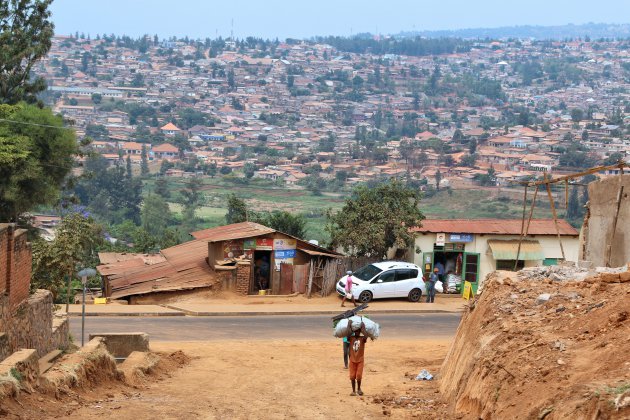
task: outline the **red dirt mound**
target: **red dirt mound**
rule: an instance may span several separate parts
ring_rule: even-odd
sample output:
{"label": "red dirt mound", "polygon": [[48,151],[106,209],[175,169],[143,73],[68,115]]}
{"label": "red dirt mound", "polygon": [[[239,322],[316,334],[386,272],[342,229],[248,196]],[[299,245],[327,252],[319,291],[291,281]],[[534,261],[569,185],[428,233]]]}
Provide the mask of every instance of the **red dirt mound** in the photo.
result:
{"label": "red dirt mound", "polygon": [[[520,280],[516,273],[496,272],[487,281],[483,293],[472,302],[458,329],[456,337],[442,366],[440,388],[444,398],[451,403],[451,414],[461,418],[505,419],[630,418],[630,400],[625,394],[630,387],[630,283],[626,274],[609,276],[603,274],[580,281],[554,281],[548,278],[531,278]],[[613,276],[617,281],[608,283]]]}

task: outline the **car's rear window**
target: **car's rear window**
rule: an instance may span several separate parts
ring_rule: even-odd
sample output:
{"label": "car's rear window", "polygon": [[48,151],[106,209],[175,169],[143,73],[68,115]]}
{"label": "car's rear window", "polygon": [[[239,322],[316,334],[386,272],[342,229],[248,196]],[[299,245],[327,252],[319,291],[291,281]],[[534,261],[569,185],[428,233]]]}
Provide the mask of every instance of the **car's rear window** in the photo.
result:
{"label": "car's rear window", "polygon": [[366,281],[370,280],[371,279],[382,271],[382,270],[375,266],[371,264],[370,264],[359,269],[353,273],[353,276],[361,280]]}

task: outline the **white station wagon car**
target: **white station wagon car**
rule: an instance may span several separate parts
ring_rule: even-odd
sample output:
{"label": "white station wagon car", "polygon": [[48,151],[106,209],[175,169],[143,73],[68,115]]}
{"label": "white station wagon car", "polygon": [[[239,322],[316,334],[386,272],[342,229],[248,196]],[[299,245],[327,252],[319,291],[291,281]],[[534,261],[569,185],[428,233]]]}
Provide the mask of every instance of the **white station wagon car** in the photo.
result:
{"label": "white station wagon car", "polygon": [[[421,269],[417,265],[405,262],[391,261],[386,261],[367,265],[355,271],[351,276],[353,284],[352,293],[356,300],[362,303],[370,302],[372,299],[405,297],[414,302],[418,302],[426,291],[425,285]],[[338,282],[336,286],[336,290],[340,296],[345,296],[345,288],[348,275],[344,275]]]}

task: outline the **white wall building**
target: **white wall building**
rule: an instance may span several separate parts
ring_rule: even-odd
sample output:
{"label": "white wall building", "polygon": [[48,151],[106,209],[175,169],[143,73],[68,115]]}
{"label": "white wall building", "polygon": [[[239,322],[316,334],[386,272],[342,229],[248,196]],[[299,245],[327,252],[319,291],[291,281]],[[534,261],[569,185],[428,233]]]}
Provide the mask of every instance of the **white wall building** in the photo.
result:
{"label": "white wall building", "polygon": [[[453,219],[451,220],[424,220],[421,227],[412,229],[416,234],[415,246],[412,253],[414,262],[426,273],[432,272],[434,267],[440,263],[444,268],[444,274],[451,272],[472,283],[475,292],[488,274],[496,270],[514,270],[515,264],[519,268],[546,265],[555,265],[562,260],[562,253],[553,219],[532,219],[529,229],[529,234],[524,239],[516,262],[518,246],[522,223],[521,219]],[[558,220],[565,261],[577,261],[579,248],[579,232],[564,220]]]}

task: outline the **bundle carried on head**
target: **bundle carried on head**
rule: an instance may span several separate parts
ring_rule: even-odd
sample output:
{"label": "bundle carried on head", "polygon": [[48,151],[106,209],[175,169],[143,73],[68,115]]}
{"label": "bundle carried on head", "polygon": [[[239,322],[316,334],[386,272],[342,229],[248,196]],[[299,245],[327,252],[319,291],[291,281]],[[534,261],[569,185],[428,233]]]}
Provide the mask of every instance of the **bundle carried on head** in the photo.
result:
{"label": "bundle carried on head", "polygon": [[365,317],[359,316],[352,316],[352,317],[340,320],[335,327],[334,336],[338,338],[348,337],[349,330],[355,331],[360,330],[362,321],[365,326],[366,335],[372,339],[378,338],[380,334],[380,328],[379,324]]}

